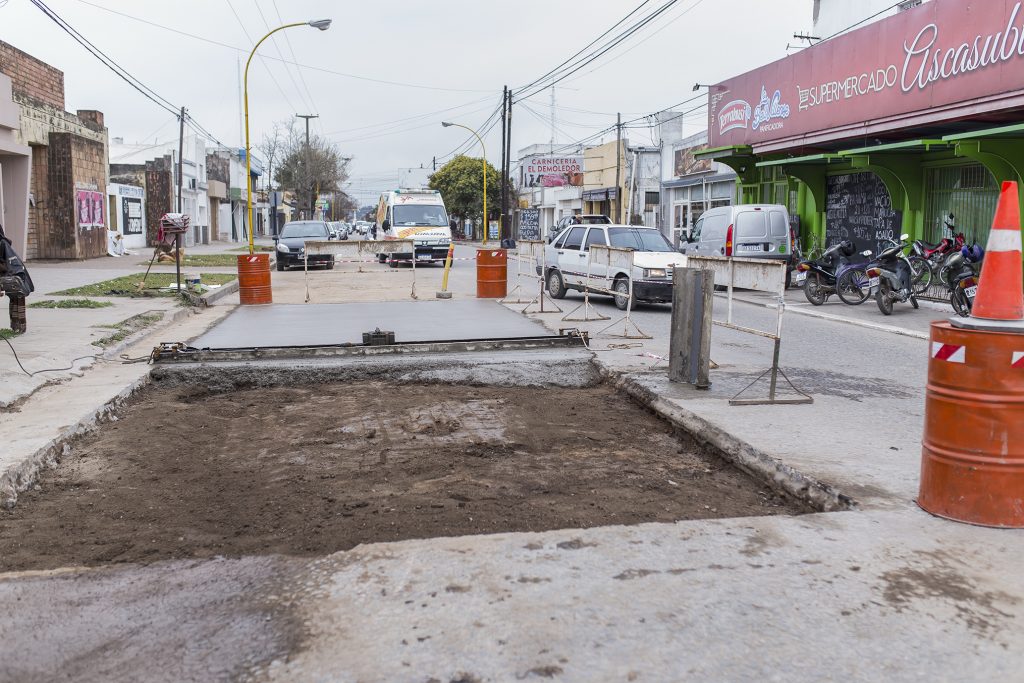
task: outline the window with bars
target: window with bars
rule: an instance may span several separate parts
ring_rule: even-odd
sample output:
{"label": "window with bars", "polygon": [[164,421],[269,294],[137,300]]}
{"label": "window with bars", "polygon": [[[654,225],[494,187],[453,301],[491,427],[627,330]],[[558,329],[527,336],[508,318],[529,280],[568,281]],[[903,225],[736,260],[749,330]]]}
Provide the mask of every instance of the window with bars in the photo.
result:
{"label": "window with bars", "polygon": [[925,198],[924,239],[930,242],[937,242],[955,232],[963,232],[969,242],[976,242],[985,246],[999,195],[999,186],[992,174],[981,164],[962,165],[925,169]]}

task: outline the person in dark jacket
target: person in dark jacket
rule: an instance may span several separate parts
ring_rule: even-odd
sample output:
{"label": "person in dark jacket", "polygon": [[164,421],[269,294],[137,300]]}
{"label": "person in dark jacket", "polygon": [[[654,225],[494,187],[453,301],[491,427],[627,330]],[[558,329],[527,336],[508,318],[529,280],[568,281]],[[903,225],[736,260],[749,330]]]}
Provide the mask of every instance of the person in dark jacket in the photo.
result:
{"label": "person in dark jacket", "polygon": [[0,290],[9,298],[9,307],[12,331],[18,334],[27,332],[27,319],[26,298],[34,289],[34,285],[23,262],[13,248],[11,240],[6,237],[1,224],[0,226]]}

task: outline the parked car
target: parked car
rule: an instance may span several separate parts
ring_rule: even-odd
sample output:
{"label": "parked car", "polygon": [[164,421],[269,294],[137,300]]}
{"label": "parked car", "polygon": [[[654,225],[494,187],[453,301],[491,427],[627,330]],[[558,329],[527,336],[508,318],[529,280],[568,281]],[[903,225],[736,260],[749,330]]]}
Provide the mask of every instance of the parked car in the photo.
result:
{"label": "parked car", "polygon": [[680,247],[682,253],[689,256],[730,256],[779,260],[788,263],[786,282],[788,288],[792,268],[796,265],[793,260],[793,248],[788,211],[783,205],[737,205],[713,208],[704,212],[696,222],[692,231],[684,240]]}
{"label": "parked car", "polygon": [[[279,235],[274,238],[276,245],[276,267],[278,271],[283,271],[293,265],[303,265],[305,258],[305,244],[307,240],[335,240],[326,221],[308,221],[293,221],[286,224]],[[323,266],[327,269],[334,269],[334,258],[333,254],[309,256],[309,265]]]}
{"label": "parked car", "polygon": [[545,248],[544,276],[548,292],[554,298],[563,298],[568,290],[584,291],[590,246],[595,244],[634,249],[632,271],[622,267],[613,267],[609,274],[602,266],[591,266],[591,275],[608,279],[615,294],[613,298],[616,306],[621,309],[627,308],[630,281],[632,281],[634,302],[666,303],[672,301],[672,268],[685,261],[658,229],[642,226],[612,225],[571,225]]}
{"label": "parked car", "polygon": [[328,227],[334,232],[335,239],[344,240],[348,240],[347,226],[343,222],[339,222],[329,222]]}
{"label": "parked car", "polygon": [[552,242],[564,229],[570,225],[577,224],[612,224],[611,219],[607,216],[599,214],[577,214],[575,215],[563,216],[551,229],[548,234],[548,242]]}

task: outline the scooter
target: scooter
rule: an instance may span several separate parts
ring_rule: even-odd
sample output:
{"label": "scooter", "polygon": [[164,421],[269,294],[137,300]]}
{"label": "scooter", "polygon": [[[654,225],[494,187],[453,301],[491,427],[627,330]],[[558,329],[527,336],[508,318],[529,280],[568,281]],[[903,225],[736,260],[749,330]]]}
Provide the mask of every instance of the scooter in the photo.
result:
{"label": "scooter", "polygon": [[950,291],[950,302],[955,312],[962,317],[969,317],[973,306],[973,302],[977,293],[978,277],[977,268],[984,258],[984,251],[979,245],[975,244],[969,247],[964,246],[960,252],[949,257],[950,267],[947,285]]}
{"label": "scooter", "polygon": [[849,258],[853,256],[856,250],[854,244],[850,241],[844,241],[834,245],[826,250],[818,260],[802,260],[795,268],[794,281],[798,286],[803,285],[805,296],[812,305],[819,306],[824,304],[830,295],[836,293],[837,275],[842,267],[849,263]]}
{"label": "scooter", "polygon": [[877,257],[867,268],[866,273],[869,279],[870,292],[874,295],[880,311],[887,316],[892,314],[894,302],[909,303],[916,309],[920,307],[911,287],[911,276],[914,270],[904,252],[908,245],[909,234],[902,234],[899,242],[888,240],[892,245],[879,253]]}

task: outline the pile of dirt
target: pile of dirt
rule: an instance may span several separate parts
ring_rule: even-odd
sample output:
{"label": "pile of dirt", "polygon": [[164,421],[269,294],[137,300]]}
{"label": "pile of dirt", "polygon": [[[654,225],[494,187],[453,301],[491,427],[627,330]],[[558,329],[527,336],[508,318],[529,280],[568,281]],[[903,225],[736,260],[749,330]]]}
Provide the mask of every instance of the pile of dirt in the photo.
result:
{"label": "pile of dirt", "polygon": [[200,388],[152,388],[97,433],[82,438],[60,466],[44,475],[37,489],[23,494],[14,510],[0,512],[0,571],[183,558],[261,554],[321,555],[370,542],[430,537],[803,512],[608,388],[546,390],[362,383],[212,393]]}

